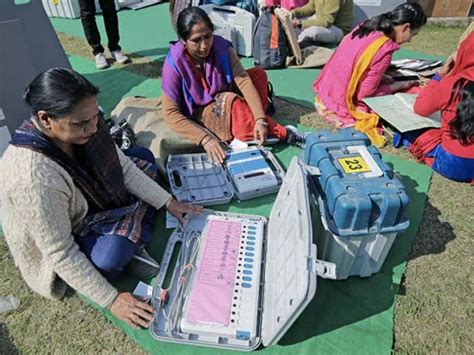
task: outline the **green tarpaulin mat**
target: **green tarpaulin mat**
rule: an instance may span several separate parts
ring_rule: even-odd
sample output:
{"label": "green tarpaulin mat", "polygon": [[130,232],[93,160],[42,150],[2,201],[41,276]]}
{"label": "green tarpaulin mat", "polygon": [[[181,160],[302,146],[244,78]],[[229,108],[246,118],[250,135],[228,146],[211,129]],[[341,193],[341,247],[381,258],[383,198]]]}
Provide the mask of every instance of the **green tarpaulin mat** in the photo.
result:
{"label": "green tarpaulin mat", "polygon": [[103,70],[97,70],[93,61],[80,57],[72,55],[67,56],[73,68],[74,69],[88,78],[91,82],[99,87],[100,91],[98,99],[99,105],[103,108],[106,113],[110,113],[123,97],[128,96],[134,96],[157,97],[161,95],[161,84],[159,80],[148,78],[144,76],[134,74],[124,69],[117,69],[113,67]]}

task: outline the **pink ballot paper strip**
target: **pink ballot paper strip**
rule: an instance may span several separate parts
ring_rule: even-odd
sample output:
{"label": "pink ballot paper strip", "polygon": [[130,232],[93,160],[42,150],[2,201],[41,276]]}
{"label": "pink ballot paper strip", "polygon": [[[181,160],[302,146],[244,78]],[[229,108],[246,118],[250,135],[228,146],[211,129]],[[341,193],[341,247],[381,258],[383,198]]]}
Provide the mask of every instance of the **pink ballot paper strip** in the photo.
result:
{"label": "pink ballot paper strip", "polygon": [[241,234],[242,223],[232,221],[214,220],[209,220],[204,237],[203,253],[201,255],[197,268],[189,301],[186,320],[191,323],[202,322],[217,324],[225,326],[229,326],[232,303],[232,299]]}

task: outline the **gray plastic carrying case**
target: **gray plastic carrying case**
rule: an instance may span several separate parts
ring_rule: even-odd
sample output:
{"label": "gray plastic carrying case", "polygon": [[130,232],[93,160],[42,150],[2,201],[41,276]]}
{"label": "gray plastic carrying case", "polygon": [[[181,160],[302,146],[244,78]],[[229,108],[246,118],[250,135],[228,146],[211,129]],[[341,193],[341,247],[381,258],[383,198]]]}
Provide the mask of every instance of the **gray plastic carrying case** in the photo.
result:
{"label": "gray plastic carrying case", "polygon": [[174,155],[169,156],[166,168],[170,185],[174,196],[178,201],[209,206],[229,203],[235,196],[240,200],[245,200],[277,192],[283,182],[284,171],[274,155],[268,150],[255,147],[226,153],[226,159],[224,165],[214,164],[205,153]]}
{"label": "gray plastic carrying case", "polygon": [[[153,285],[152,305],[156,308],[155,318],[151,325],[150,330],[153,337],[160,341],[164,341],[246,351],[253,351],[261,345],[270,346],[277,343],[300,315],[315,295],[317,286],[317,276],[334,279],[336,274],[335,265],[316,260],[317,246],[313,242],[313,230],[311,220],[309,194],[307,188],[306,166],[296,156],[292,161],[277,197],[268,220],[261,216],[219,212],[205,210],[203,214],[188,216],[186,224],[175,229],[168,241],[160,270]],[[245,218],[265,224],[264,229],[260,263],[254,267],[260,271],[257,296],[258,307],[257,330],[253,337],[243,336],[237,332],[226,337],[185,333],[181,330],[179,312],[172,313],[178,317],[171,317],[170,310],[177,302],[186,303],[186,292],[178,294],[179,283],[183,281],[182,268],[178,265],[182,253],[196,253],[193,247],[199,244],[206,221],[209,216],[219,216],[231,218]],[[170,262],[178,244],[182,244],[175,265]],[[192,264],[186,277],[187,282],[191,282],[194,277]],[[167,301],[161,302],[164,286],[168,295]],[[171,280],[166,280],[167,274],[171,274]],[[232,285],[234,292],[238,287]],[[208,302],[214,302],[211,296]],[[236,310],[238,315],[243,310]],[[175,311],[181,308],[175,307]]]}

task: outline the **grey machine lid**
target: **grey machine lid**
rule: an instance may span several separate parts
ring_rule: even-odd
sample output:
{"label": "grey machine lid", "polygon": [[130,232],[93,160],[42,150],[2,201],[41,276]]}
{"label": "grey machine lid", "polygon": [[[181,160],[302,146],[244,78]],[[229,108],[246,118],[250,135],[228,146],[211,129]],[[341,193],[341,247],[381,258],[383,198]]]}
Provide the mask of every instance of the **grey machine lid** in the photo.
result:
{"label": "grey machine lid", "polygon": [[296,157],[292,160],[271,212],[268,226],[263,303],[262,326],[262,342],[265,347],[276,344],[300,315],[315,295],[317,275],[330,278],[335,277],[334,265],[322,263],[316,260],[317,251],[316,246],[312,241],[312,227],[305,165]]}

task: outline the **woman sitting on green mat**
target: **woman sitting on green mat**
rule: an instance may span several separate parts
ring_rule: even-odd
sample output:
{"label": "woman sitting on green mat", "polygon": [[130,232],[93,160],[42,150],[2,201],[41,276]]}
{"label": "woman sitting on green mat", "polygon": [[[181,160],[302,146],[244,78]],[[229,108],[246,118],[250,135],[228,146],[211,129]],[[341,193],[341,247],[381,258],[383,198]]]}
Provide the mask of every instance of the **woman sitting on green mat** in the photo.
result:
{"label": "woman sitting on green mat", "polygon": [[385,145],[385,139],[378,131],[378,116],[370,111],[363,101],[364,98],[391,94],[395,92],[405,90],[412,86],[414,82],[395,82],[386,72],[391,63],[393,53],[399,49],[401,44],[408,42],[416,35],[427,20],[425,15],[420,5],[415,3],[408,3],[397,6],[394,10],[369,19],[363,22],[344,38],[336,51],[324,67],[313,85],[313,90],[316,94],[315,102],[316,110],[325,120],[339,128],[352,126],[368,135],[374,145],[381,146]]}
{"label": "woman sitting on green mat", "polygon": [[102,307],[109,307],[113,315],[136,327],[147,327],[152,318],[153,308],[127,292],[119,292],[111,284],[124,269],[138,277],[150,277],[157,274],[159,266],[144,250],[144,246],[151,242],[156,210],[164,206],[181,221],[184,213],[199,212],[201,208],[177,202],[155,182],[156,172],[153,155],[147,149],[139,147],[123,152],[114,144],[105,121],[101,117],[97,102],[98,89],[83,76],[69,69],[53,68],[37,76],[25,91],[24,100],[31,109],[33,115],[17,129],[0,163],[0,192],[2,197],[3,225],[6,240],[16,263],[28,285],[44,297],[58,299],[64,295],[67,284]]}
{"label": "woman sitting on green mat", "polygon": [[304,145],[304,136],[291,126],[283,127],[266,114],[268,103],[268,80],[265,71],[260,68],[253,68],[247,71],[243,67],[231,43],[223,38],[213,34],[214,26],[205,11],[197,7],[192,7],[184,10],[178,15],[177,30],[180,40],[172,44],[164,64],[162,74],[163,102],[163,115],[168,126],[184,137],[203,147],[213,161],[220,162],[224,161],[225,153],[219,141],[229,142],[234,138],[244,141],[254,140],[260,144],[264,143],[268,135],[276,137],[290,144]]}

